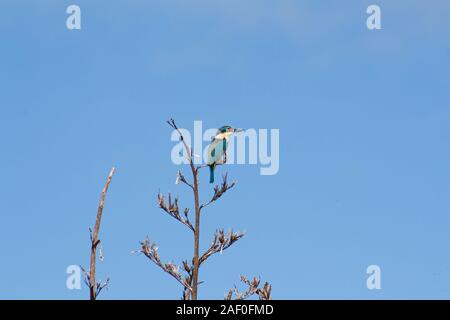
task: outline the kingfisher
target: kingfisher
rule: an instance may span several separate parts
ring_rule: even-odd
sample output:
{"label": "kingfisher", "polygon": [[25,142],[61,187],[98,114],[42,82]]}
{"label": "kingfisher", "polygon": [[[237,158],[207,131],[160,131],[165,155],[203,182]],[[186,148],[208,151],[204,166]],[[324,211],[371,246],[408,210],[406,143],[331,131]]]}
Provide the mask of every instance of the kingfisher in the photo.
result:
{"label": "kingfisher", "polygon": [[228,145],[228,139],[235,133],[243,131],[242,129],[236,129],[230,126],[226,125],[219,128],[217,132],[215,137],[212,138],[212,141],[208,148],[207,153],[208,155],[207,164],[210,170],[210,183],[214,183],[214,172],[217,164],[222,164],[226,162],[226,152]]}

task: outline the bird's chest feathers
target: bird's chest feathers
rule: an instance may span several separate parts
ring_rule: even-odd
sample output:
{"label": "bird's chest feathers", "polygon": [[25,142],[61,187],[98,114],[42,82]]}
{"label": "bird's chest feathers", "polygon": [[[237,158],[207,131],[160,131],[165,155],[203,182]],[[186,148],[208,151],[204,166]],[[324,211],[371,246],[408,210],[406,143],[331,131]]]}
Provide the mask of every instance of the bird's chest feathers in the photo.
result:
{"label": "bird's chest feathers", "polygon": [[225,133],[221,133],[215,136],[215,139],[218,140],[228,140],[228,139],[231,135],[232,134],[227,132]]}

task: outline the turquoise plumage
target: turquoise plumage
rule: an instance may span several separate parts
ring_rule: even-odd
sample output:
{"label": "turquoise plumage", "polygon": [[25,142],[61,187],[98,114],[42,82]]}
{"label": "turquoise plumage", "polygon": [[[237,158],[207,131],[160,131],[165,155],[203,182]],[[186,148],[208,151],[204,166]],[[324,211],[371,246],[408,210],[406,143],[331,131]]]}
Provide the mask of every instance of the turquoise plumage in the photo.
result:
{"label": "turquoise plumage", "polygon": [[241,129],[235,129],[229,126],[222,126],[217,132],[216,136],[212,140],[212,141],[208,148],[207,153],[208,155],[207,164],[210,170],[210,183],[214,183],[214,172],[217,164],[223,164],[226,157],[226,152],[228,145],[227,139],[234,133],[241,131]]}
{"label": "turquoise plumage", "polygon": [[207,163],[210,169],[210,183],[214,183],[214,174],[215,168],[217,164],[222,162],[227,148],[227,142],[226,138],[222,139],[213,138],[213,139],[208,149],[208,159]]}

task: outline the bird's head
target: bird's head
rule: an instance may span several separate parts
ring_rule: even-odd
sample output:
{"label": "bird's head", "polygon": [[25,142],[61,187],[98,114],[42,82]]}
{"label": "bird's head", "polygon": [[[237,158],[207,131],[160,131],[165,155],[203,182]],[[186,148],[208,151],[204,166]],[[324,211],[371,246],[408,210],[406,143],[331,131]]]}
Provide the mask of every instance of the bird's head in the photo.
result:
{"label": "bird's head", "polygon": [[216,138],[227,138],[233,134],[244,130],[235,128],[232,127],[227,125],[219,128],[216,135]]}

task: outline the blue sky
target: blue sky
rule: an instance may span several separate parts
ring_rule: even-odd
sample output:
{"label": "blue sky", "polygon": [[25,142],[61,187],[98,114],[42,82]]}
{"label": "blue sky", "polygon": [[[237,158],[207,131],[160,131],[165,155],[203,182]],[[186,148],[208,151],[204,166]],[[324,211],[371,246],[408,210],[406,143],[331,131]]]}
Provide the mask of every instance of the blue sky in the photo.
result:
{"label": "blue sky", "polygon": [[[207,247],[216,228],[246,230],[246,236],[221,256],[212,257],[201,272],[200,298],[221,299],[228,288],[239,283],[239,275],[258,276],[272,283],[274,299],[335,299],[450,298],[450,147],[450,4],[446,1],[270,1],[266,0],[45,1],[3,0],[0,5],[0,147],[0,228],[0,298],[87,299],[89,290],[66,290],[66,267],[73,264],[88,265],[89,249],[88,227],[93,225],[101,188],[112,165],[118,168],[107,197],[101,232],[105,261],[98,264],[98,277],[111,277],[110,289],[102,294],[102,299],[178,299],[180,292],[179,284],[143,257],[130,254],[147,235],[159,244],[162,259],[178,262],[191,256],[192,239],[188,231],[156,207],[157,191],[176,193],[186,207],[193,201],[184,186],[174,184],[177,167],[170,160],[170,129],[164,121],[173,116],[180,126],[192,129],[194,120],[202,120],[205,127],[215,128],[226,123],[245,128],[280,128],[280,172],[274,176],[260,176],[258,166],[231,166],[219,169],[219,175],[226,170],[239,185],[206,211],[202,221],[202,249]],[[382,268],[382,290],[370,292],[366,287],[366,268],[374,263]],[[375,3],[382,9],[382,30],[370,31],[366,28],[366,6]],[[76,3],[82,9],[82,29],[70,31],[65,27],[67,6]],[[205,172],[201,178],[203,200],[211,194]]]}

